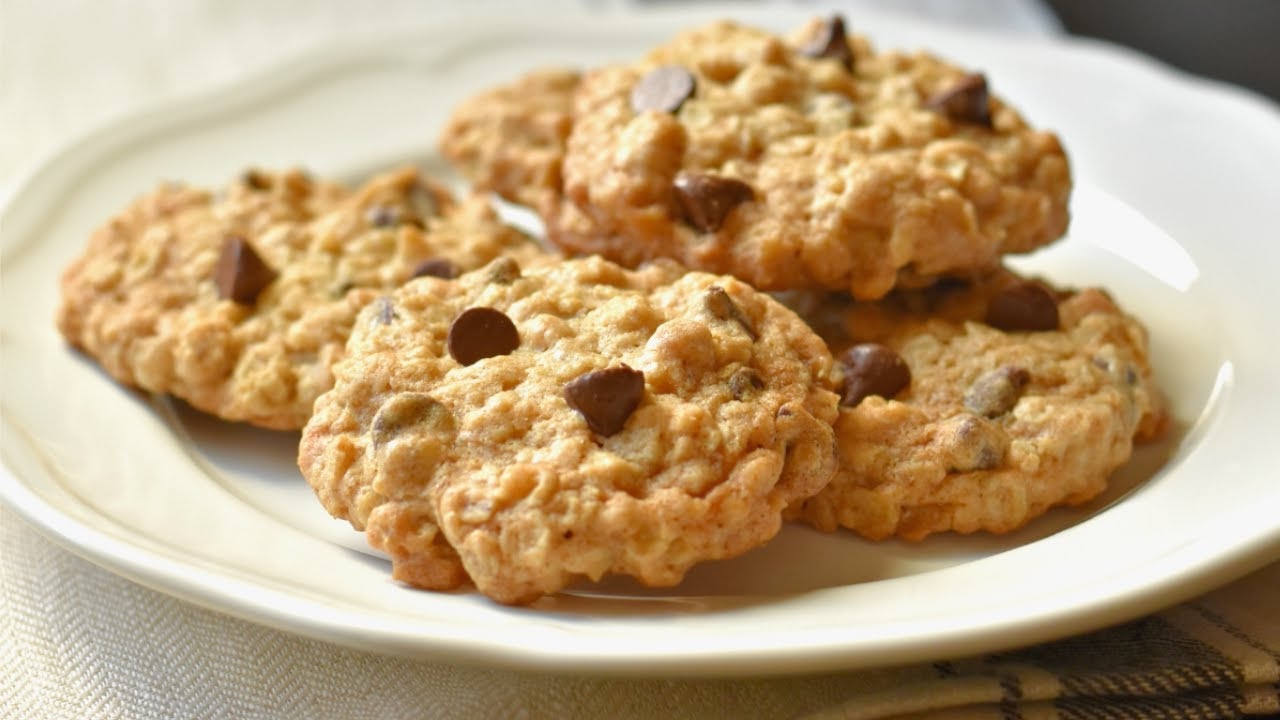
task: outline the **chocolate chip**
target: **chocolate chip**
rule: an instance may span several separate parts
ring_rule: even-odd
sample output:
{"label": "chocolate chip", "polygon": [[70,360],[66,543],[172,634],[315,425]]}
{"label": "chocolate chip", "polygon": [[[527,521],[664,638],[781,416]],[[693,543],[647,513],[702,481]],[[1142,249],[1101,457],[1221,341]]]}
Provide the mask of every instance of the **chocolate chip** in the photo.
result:
{"label": "chocolate chip", "polygon": [[972,73],[963,77],[953,86],[937,93],[925,103],[928,108],[942,112],[954,121],[972,123],[991,128],[992,124],[990,112],[988,90],[985,75],[978,73]]}
{"label": "chocolate chip", "polygon": [[662,112],[675,113],[694,92],[696,87],[696,81],[693,75],[685,68],[675,65],[667,65],[652,70],[637,82],[630,94],[630,104],[637,113],[652,110]]}
{"label": "chocolate chip", "polygon": [[754,200],[755,194],[750,185],[736,179],[700,173],[679,173],[673,183],[674,195],[685,220],[695,228],[703,232],[715,232],[720,229],[731,212],[740,204]]}
{"label": "chocolate chip", "polygon": [[829,58],[838,60],[846,69],[852,71],[854,64],[854,56],[849,45],[843,17],[837,13],[822,22],[814,36],[803,46],[799,50],[800,54],[814,58]]}
{"label": "chocolate chip", "polygon": [[966,392],[963,401],[965,407],[977,415],[989,418],[997,417],[1013,409],[1031,378],[1029,371],[1024,368],[1016,366],[1003,366],[984,374],[974,381]]}
{"label": "chocolate chip", "polygon": [[582,415],[591,430],[599,435],[611,436],[622,430],[627,420],[642,400],[645,388],[644,374],[624,364],[583,374],[564,384],[564,397],[567,404]]}
{"label": "chocolate chip", "polygon": [[1059,315],[1057,301],[1053,293],[1041,284],[1033,281],[1019,281],[1003,289],[990,299],[985,318],[985,323],[999,329],[1009,331],[1042,331],[1057,330],[1059,326]]}
{"label": "chocolate chip", "polygon": [[968,472],[994,469],[1000,466],[1007,451],[1007,438],[994,424],[967,413],[962,413],[941,422],[935,435],[947,461],[948,472]]}
{"label": "chocolate chip", "polygon": [[764,381],[755,370],[745,367],[741,367],[732,374],[729,380],[729,388],[734,400],[742,401],[765,387]]}
{"label": "chocolate chip", "polygon": [[407,392],[393,396],[384,403],[375,415],[371,427],[371,434],[374,444],[378,445],[393,439],[408,429],[417,426],[428,426],[437,431],[453,431],[455,423],[452,415],[444,405],[430,396],[419,393]]}
{"label": "chocolate chip", "polygon": [[511,319],[499,310],[487,307],[472,307],[462,312],[452,323],[447,336],[447,348],[450,355],[462,365],[467,366],[485,358],[509,354],[519,346],[520,340],[518,331]]}
{"label": "chocolate chip", "polygon": [[366,221],[371,225],[375,227],[387,227],[399,224],[400,220],[400,212],[398,208],[390,206],[379,205],[370,208],[366,211],[365,216]]}
{"label": "chocolate chip", "polygon": [[216,266],[214,278],[220,297],[231,300],[242,305],[252,305],[260,293],[264,289],[277,277],[277,273],[271,269],[242,237],[232,236],[225,241]]}
{"label": "chocolate chip", "polygon": [[253,190],[262,191],[270,189],[272,182],[269,176],[256,169],[250,169],[243,174],[241,179],[244,184]]}
{"label": "chocolate chip", "polygon": [[453,262],[445,258],[430,258],[418,264],[415,268],[411,277],[416,278],[426,276],[435,277],[445,279],[452,279],[458,276],[458,268]]}
{"label": "chocolate chip", "polygon": [[845,374],[842,390],[842,406],[855,407],[867,396],[875,395],[890,399],[907,387],[911,381],[910,369],[902,358],[892,349],[876,343],[862,343],[849,348],[840,358]]}
{"label": "chocolate chip", "polygon": [[758,337],[750,321],[743,313],[740,308],[723,288],[719,286],[710,286],[704,296],[705,305],[713,317],[722,320],[731,320],[736,321],[753,341]]}

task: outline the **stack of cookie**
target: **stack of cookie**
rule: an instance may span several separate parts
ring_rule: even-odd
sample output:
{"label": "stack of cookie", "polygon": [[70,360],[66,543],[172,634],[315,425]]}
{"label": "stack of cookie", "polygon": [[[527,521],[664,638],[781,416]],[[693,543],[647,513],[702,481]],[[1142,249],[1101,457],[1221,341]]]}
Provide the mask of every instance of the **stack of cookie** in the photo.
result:
{"label": "stack of cookie", "polygon": [[697,562],[735,556],[769,541],[787,518],[870,537],[919,539],[937,531],[1008,532],[1055,506],[1094,498],[1139,441],[1160,435],[1166,420],[1148,361],[1145,329],[1099,289],[1059,290],[1001,267],[1002,256],[1043,246],[1065,233],[1071,181],[1066,156],[1052,133],[1033,130],[977,76],[925,54],[876,53],[837,17],[814,21],[787,38],[724,21],[686,31],[632,64],[577,70],[537,70],[457,106],[440,139],[441,150],[475,188],[534,209],[545,223],[545,245],[502,223],[482,194],[460,201],[410,168],[386,173],[353,190],[295,173],[250,173],[218,195],[182,186],[161,186],[100,229],[64,277],[59,328],[120,382],[177,397],[228,420],[302,431],[298,464],[323,505],[392,558],[392,575],[415,587],[447,591],[469,583],[500,603],[525,604],[576,581],[620,572],[653,586],[674,585]]}

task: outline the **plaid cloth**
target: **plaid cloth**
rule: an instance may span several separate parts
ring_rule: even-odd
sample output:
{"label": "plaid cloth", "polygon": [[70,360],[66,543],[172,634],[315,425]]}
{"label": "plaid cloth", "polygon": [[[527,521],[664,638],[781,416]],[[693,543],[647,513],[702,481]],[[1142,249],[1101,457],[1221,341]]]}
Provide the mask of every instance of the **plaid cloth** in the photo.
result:
{"label": "plaid cloth", "polygon": [[932,664],[933,677],[888,688],[855,694],[838,705],[807,716],[812,720],[880,718],[928,718],[1108,720],[1203,720],[1280,714],[1280,564],[1276,564],[1201,599],[1113,628],[1031,648],[960,661],[945,661]]}

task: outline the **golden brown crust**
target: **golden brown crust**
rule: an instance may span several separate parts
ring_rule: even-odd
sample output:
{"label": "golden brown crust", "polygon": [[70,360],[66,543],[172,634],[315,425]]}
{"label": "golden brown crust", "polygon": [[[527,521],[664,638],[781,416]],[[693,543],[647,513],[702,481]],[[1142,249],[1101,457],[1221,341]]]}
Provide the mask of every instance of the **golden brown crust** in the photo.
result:
{"label": "golden brown crust", "polygon": [[[789,40],[725,21],[686,31],[633,64],[594,68],[580,76],[564,73],[549,95],[537,92],[552,82],[537,74],[483,94],[460,107],[440,143],[446,155],[459,159],[466,176],[510,199],[532,205],[544,216],[550,239],[573,253],[597,253],[629,266],[654,257],[671,257],[697,269],[736,275],[762,289],[830,288],[873,300],[896,286],[923,286],[937,277],[993,269],[1003,254],[1028,251],[1060,237],[1066,228],[1071,178],[1066,156],[1055,135],[1030,128],[1016,111],[995,96],[990,100],[991,126],[956,120],[928,106],[930,100],[966,76],[963,70],[924,53],[873,52],[864,38],[848,37],[855,60],[852,74],[838,60],[807,57],[796,51],[813,28],[804,28]],[[751,187],[755,198],[734,208],[718,229],[699,229],[686,220],[672,190],[678,176],[691,173],[736,179]],[[638,82],[655,68],[675,65],[689,70],[695,78],[695,91],[673,112],[633,109],[629,95]],[[504,128],[503,143],[482,133],[458,131],[482,126]]]}
{"label": "golden brown crust", "polygon": [[[834,479],[821,493],[790,508],[788,513],[826,531],[844,526],[874,540],[894,536],[915,540],[942,531],[1003,533],[1016,529],[1056,505],[1074,505],[1088,501],[1105,489],[1109,474],[1129,459],[1134,441],[1155,438],[1166,425],[1166,412],[1148,360],[1146,330],[1099,289],[1060,294],[1061,329],[1041,332],[1005,332],[981,322],[990,297],[1017,278],[1002,271],[972,285],[897,293],[876,303],[821,302],[806,313],[838,352],[858,342],[879,342],[897,351],[911,369],[911,385],[891,399],[871,395],[852,407],[841,407],[836,429],[840,465]],[[1024,371],[1023,384],[1011,389],[1006,376]]]}
{"label": "golden brown crust", "polygon": [[[492,265],[451,282],[425,278],[410,283],[360,315],[333,391],[323,396],[303,434],[299,466],[330,513],[366,530],[369,542],[392,556],[395,575],[411,584],[434,589],[454,587],[465,571],[483,593],[503,603],[521,603],[558,590],[576,578],[622,572],[651,585],[675,585],[693,563],[740,554],[776,534],[785,504],[820,490],[835,469],[831,427],[836,411],[826,347],[793,313],[739,281],[661,264],[631,272],[595,257],[520,273]],[[586,373],[624,365],[643,373],[643,397],[617,433],[602,437],[565,399],[565,384]],[[509,317],[520,336],[517,349],[463,366],[447,350],[451,325],[465,308],[492,307]]]}
{"label": "golden brown crust", "polygon": [[[407,168],[375,177],[355,191],[293,171],[272,174],[255,170],[218,193],[179,184],[165,184],[136,200],[93,234],[84,253],[69,266],[62,277],[57,323],[67,341],[96,359],[111,376],[124,384],[181,398],[197,408],[223,418],[278,429],[301,428],[316,397],[332,385],[330,366],[341,354],[356,312],[381,292],[403,283],[425,258],[447,257],[460,268],[472,268],[508,252],[528,259],[543,253],[533,241],[501,223],[482,197],[473,197],[456,204],[447,192]],[[229,237],[240,237],[275,272],[275,278],[248,304],[222,298],[213,279],[221,251]]]}

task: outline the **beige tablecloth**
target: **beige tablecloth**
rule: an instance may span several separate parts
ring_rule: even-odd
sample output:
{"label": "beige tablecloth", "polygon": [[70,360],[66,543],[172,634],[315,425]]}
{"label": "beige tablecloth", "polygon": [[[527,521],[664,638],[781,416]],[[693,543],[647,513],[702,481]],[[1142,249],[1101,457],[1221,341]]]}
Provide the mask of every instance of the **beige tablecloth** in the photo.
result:
{"label": "beige tablecloth", "polygon": [[[1109,630],[1016,652],[972,659],[938,658],[937,662],[906,668],[765,679],[592,679],[426,663],[359,652],[241,622],[140,587],[56,547],[6,507],[0,506],[0,718],[547,718],[574,717],[645,718],[726,717],[738,718],[1011,717],[1201,718],[1280,712],[1280,562],[1194,602]],[[113,2],[0,0],[0,200],[45,155],[88,129],[149,103],[219,83],[340,34],[374,33],[408,22],[469,12],[494,12],[499,0],[447,3],[412,0],[234,1],[117,0]],[[893,5],[901,11],[1022,32],[1054,32],[1055,24],[1036,2],[1019,0],[948,2],[920,0]],[[620,12],[624,1],[586,0],[580,4],[601,12]],[[564,0],[542,5],[549,13],[578,5]],[[845,6],[892,4],[867,0]]]}

